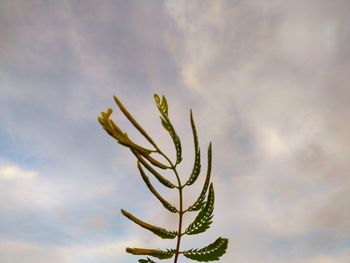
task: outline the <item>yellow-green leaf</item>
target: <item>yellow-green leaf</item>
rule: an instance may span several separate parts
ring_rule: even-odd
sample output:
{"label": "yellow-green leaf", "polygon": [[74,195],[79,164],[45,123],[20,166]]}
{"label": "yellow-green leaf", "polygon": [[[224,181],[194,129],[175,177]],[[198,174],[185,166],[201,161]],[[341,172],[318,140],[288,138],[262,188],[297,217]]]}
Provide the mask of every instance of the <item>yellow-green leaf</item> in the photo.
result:
{"label": "yellow-green leaf", "polygon": [[174,239],[177,235],[177,231],[170,231],[163,228],[152,225],[145,222],[137,218],[128,212],[122,209],[121,210],[122,214],[129,219],[138,225],[152,232],[158,236],[164,239]]}
{"label": "yellow-green leaf", "polygon": [[116,139],[120,144],[125,146],[131,149],[136,151],[141,154],[145,155],[149,155],[152,151],[152,150],[147,149],[136,144],[127,136],[127,134],[122,131],[110,118],[110,117],[112,113],[112,109],[108,109],[107,112],[102,112],[100,117],[97,118],[99,122],[109,135]]}
{"label": "yellow-green leaf", "polygon": [[114,99],[119,108],[122,112],[134,126],[154,147],[156,145],[153,140],[142,127],[134,118],[128,111],[122,103],[117,96],[114,96]]}
{"label": "yellow-green leaf", "polygon": [[126,248],[126,252],[135,255],[146,255],[155,257],[159,259],[168,259],[172,257],[174,255],[175,251],[176,250],[168,250],[170,249],[163,251],[165,250],[153,249],[135,248]]}

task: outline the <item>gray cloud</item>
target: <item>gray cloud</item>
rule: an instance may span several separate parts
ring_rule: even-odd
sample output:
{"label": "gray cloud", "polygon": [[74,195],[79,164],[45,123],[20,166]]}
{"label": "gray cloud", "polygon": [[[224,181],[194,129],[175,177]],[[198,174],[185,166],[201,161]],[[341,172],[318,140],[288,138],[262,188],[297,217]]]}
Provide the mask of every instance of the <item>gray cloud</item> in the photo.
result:
{"label": "gray cloud", "polygon": [[[348,128],[344,120],[348,118],[348,106],[341,101],[347,97],[349,80],[346,76],[349,68],[344,57],[340,59],[339,54],[343,52],[348,33],[344,26],[349,21],[344,15],[345,2],[324,3],[278,2],[251,1],[247,2],[235,1],[199,2],[191,3],[175,1],[169,4],[169,11],[183,32],[185,46],[180,64],[185,85],[204,101],[199,119],[204,120],[219,149],[218,171],[223,175],[221,189],[227,187],[226,191],[220,191],[223,200],[228,199],[225,209],[233,212],[218,215],[227,218],[227,225],[237,225],[237,229],[232,230],[232,237],[240,252],[230,253],[231,261],[256,262],[256,257],[271,262],[282,262],[286,257],[293,258],[321,255],[334,249],[343,250],[348,244],[345,222],[349,221],[345,206],[349,184],[346,179],[349,168],[348,154],[346,137],[338,135],[347,133]],[[324,228],[328,219],[335,222],[328,230]],[[255,251],[254,255],[246,255],[252,247]],[[274,258],[270,257],[270,249],[274,251]]]}
{"label": "gray cloud", "polygon": [[[350,35],[347,1],[253,1],[170,1],[164,2],[106,1],[102,4],[94,1],[49,3],[41,1],[2,1],[0,11],[0,128],[0,165],[7,164],[37,172],[38,176],[30,181],[1,181],[1,198],[9,201],[1,206],[0,228],[5,229],[1,254],[5,262],[19,262],[23,260],[19,255],[47,262],[97,262],[126,261],[122,247],[130,243],[161,245],[158,241],[132,227],[117,214],[120,207],[133,208],[139,216],[164,224],[175,224],[170,217],[161,218],[162,210],[150,197],[136,173],[134,163],[129,154],[111,143],[97,123],[95,118],[99,112],[113,105],[112,94],[117,93],[151,134],[159,136],[159,142],[166,150],[173,151],[167,135],[159,132],[158,119],[151,101],[153,92],[165,93],[169,99],[171,116],[183,141],[185,161],[192,159],[192,139],[189,131],[188,108],[192,107],[197,123],[202,151],[211,139],[214,143],[214,184],[218,190],[215,223],[208,236],[193,239],[200,245],[211,241],[217,233],[230,237],[230,250],[223,261],[305,263],[345,263],[348,258],[350,214],[345,211],[349,200],[349,126],[346,121],[349,117],[349,80],[350,59],[347,45]],[[142,141],[129,124],[115,111],[114,116],[132,137]],[[185,174],[192,166],[189,160],[181,172]],[[130,191],[133,197],[139,202],[130,201]],[[19,230],[13,228],[14,217]],[[195,191],[188,195],[195,198]]]}

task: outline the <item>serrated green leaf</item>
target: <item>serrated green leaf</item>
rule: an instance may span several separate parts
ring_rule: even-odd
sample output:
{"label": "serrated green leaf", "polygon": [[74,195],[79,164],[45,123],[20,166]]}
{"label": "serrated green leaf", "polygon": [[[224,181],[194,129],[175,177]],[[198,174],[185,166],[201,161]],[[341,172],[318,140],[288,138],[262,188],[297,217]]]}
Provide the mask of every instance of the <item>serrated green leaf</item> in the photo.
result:
{"label": "serrated green leaf", "polygon": [[198,148],[195,153],[195,159],[192,171],[190,176],[187,182],[186,181],[186,185],[190,186],[191,185],[196,181],[200,173],[201,169],[201,161],[200,152],[200,148]]}
{"label": "serrated green leaf", "polygon": [[194,146],[196,150],[198,147],[198,140],[197,131],[196,129],[194,120],[192,110],[190,110],[190,119],[191,125],[194,141]]}
{"label": "serrated green leaf", "polygon": [[175,207],[165,200],[154,188],[150,182],[149,179],[143,170],[143,169],[139,161],[137,163],[138,168],[143,179],[149,189],[157,198],[163,205],[166,209],[173,213],[177,213],[178,211]]}
{"label": "serrated green leaf", "polygon": [[169,133],[173,141],[175,147],[176,153],[176,164],[180,163],[182,159],[182,150],[181,143],[180,139],[175,130],[168,116],[168,105],[165,97],[163,96],[161,101],[157,94],[154,95],[154,96],[156,104],[158,109],[161,114],[161,121],[162,125]]}
{"label": "serrated green leaf", "polygon": [[164,111],[165,115],[168,115],[168,104],[166,99],[164,95],[162,97],[162,103],[161,104],[164,109]]}
{"label": "serrated green leaf", "polygon": [[168,259],[172,257],[174,255],[175,251],[176,250],[170,249],[165,250],[153,249],[135,248],[126,248],[126,252],[135,255],[146,255],[155,257],[159,259]]}
{"label": "serrated green leaf", "polygon": [[225,254],[228,246],[228,239],[219,237],[214,243],[213,243],[201,249],[193,249],[183,252],[184,256],[193,260],[206,262],[211,261],[219,260],[220,257]]}
{"label": "serrated green leaf", "polygon": [[163,126],[169,133],[173,141],[174,147],[175,145],[176,155],[176,162],[177,164],[181,162],[182,158],[182,149],[181,142],[179,137],[175,131],[172,124],[168,118],[161,118],[161,121]]}
{"label": "serrated green leaf", "polygon": [[168,131],[170,131],[172,127],[171,126],[168,121],[169,120],[164,119],[166,118],[160,117],[162,126]]}
{"label": "serrated green leaf", "polygon": [[170,231],[163,228],[152,225],[142,221],[134,216],[128,212],[122,209],[121,210],[122,214],[129,219],[140,226],[152,232],[158,236],[164,239],[174,239],[177,235],[177,231]]}
{"label": "serrated green leaf", "polygon": [[195,203],[188,208],[188,211],[197,211],[201,209],[204,206],[205,202],[204,202],[206,195],[210,182],[211,173],[212,163],[212,149],[211,144],[210,142],[208,149],[208,162],[206,178],[201,192],[199,197],[198,198]]}
{"label": "serrated green leaf", "polygon": [[174,146],[175,144],[176,156],[176,164],[179,164],[182,160],[182,148],[179,136],[175,133],[175,131],[174,129],[171,133],[171,136],[173,140]]}
{"label": "serrated green leaf", "polygon": [[198,143],[198,138],[196,129],[195,124],[193,118],[192,111],[190,111],[190,115],[192,131],[194,140],[195,156],[195,160],[191,175],[186,183],[186,185],[192,185],[197,179],[199,175],[201,170],[201,166],[200,149]]}
{"label": "serrated green leaf", "polygon": [[141,263],[156,263],[156,262],[147,257],[147,259],[139,259],[138,262]]}
{"label": "serrated green leaf", "polygon": [[188,227],[185,232],[186,234],[191,235],[201,233],[206,231],[210,226],[212,222],[214,207],[214,201],[215,201],[213,184],[210,184],[209,192],[207,200],[204,207],[201,210],[193,222]]}
{"label": "serrated green leaf", "polygon": [[176,186],[168,180],[161,175],[146,162],[140,154],[134,153],[137,158],[147,170],[153,174],[157,179],[157,180],[165,186],[169,188],[175,188]]}
{"label": "serrated green leaf", "polygon": [[167,118],[168,114],[168,104],[166,99],[165,96],[162,96],[162,100],[160,100],[159,96],[156,94],[154,94],[154,99],[155,97],[156,104],[159,110],[162,115],[162,116],[166,116]]}

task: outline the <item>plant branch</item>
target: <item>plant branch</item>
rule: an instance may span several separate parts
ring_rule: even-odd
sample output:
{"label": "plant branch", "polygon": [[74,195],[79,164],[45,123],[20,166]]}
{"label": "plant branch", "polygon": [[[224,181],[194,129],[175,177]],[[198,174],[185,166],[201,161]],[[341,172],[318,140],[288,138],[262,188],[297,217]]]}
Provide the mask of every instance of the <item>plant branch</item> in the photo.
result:
{"label": "plant branch", "polygon": [[182,232],[182,224],[184,211],[183,210],[183,192],[182,194],[183,185],[181,184],[181,180],[179,175],[176,169],[176,164],[174,165],[170,158],[163,153],[159,148],[155,146],[156,147],[159,154],[161,155],[168,161],[171,168],[174,171],[178,184],[177,188],[179,192],[179,207],[178,211],[179,215],[178,234],[176,246],[175,253],[174,263],[177,263],[178,257],[180,253],[181,255],[180,250],[181,238],[184,233],[180,233]]}
{"label": "plant branch", "polygon": [[177,243],[175,253],[174,263],[177,263],[178,258],[179,254],[181,240],[182,234],[181,235],[182,230],[182,226],[183,212],[183,204],[182,187],[180,178],[175,167],[173,167],[173,169],[177,178],[178,182],[179,200],[179,219],[178,234]]}

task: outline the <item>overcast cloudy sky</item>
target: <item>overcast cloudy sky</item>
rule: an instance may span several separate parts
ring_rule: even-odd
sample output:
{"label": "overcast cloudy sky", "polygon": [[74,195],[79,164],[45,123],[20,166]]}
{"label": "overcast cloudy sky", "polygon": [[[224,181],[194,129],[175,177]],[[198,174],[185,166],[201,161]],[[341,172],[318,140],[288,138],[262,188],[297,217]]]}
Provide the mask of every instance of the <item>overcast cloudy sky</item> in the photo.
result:
{"label": "overcast cloudy sky", "polygon": [[[181,176],[186,177],[192,166],[193,152],[188,110],[193,109],[202,151],[213,141],[213,179],[216,190],[214,225],[204,234],[187,238],[182,247],[200,247],[212,242],[218,235],[230,238],[229,250],[220,262],[254,263],[350,263],[350,48],[350,2],[346,0],[311,0],[307,1],[257,0],[91,1],[0,0],[0,263],[88,263],[136,262],[137,258],[124,252],[125,246],[174,247],[173,241],[164,243],[121,216],[119,210],[124,208],[145,220],[161,226],[176,226],[176,221],[147,190],[137,171],[134,159],[130,152],[114,142],[101,128],[96,120],[97,114],[109,107],[115,107],[112,96],[117,95],[134,115],[171,155],[171,141],[162,129],[153,99],[153,92],[167,96],[174,125],[183,141],[185,164]],[[114,117],[131,136],[141,138],[116,109]],[[187,193],[186,203],[194,199],[203,179],[203,175],[193,190]],[[160,190],[175,201],[176,195]]]}

